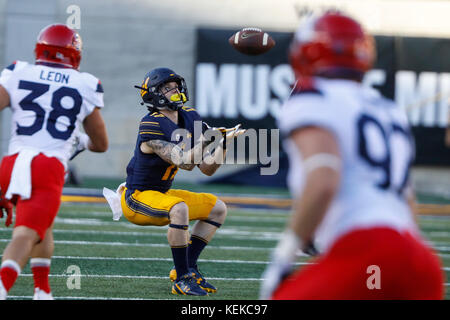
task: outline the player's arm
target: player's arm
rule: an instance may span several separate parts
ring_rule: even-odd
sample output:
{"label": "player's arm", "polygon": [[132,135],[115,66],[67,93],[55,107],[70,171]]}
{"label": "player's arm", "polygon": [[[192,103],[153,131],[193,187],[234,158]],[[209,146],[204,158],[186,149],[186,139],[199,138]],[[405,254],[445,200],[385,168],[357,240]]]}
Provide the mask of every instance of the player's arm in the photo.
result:
{"label": "player's arm", "polygon": [[218,136],[222,136],[222,138],[212,152],[207,153],[200,164],[198,166],[202,173],[208,176],[212,176],[217,170],[224,162],[226,155],[226,148],[231,142],[235,138],[240,135],[245,133],[246,129],[240,129],[241,124],[239,124],[233,128],[226,128],[222,127],[218,128],[212,128],[208,126],[208,129],[219,132]]}
{"label": "player's arm", "polygon": [[206,175],[211,177],[224,162],[226,155],[226,149],[223,148],[222,144],[221,144],[215,148],[213,152],[209,153],[204,157],[202,161],[198,166],[201,172]]}
{"label": "player's arm", "polygon": [[290,225],[294,233],[300,239],[304,249],[313,239],[314,233],[324,217],[326,212],[339,188],[341,158],[338,146],[334,136],[328,131],[317,127],[306,127],[294,131],[290,136],[301,153],[303,158],[303,164],[305,175],[305,186],[301,195],[297,195],[293,207],[294,211],[290,221]]}
{"label": "player's arm", "polygon": [[168,141],[155,139],[141,143],[141,151],[145,153],[155,153],[165,161],[178,167],[185,170],[192,170],[195,166],[195,159],[201,159],[202,155],[203,147],[203,143],[197,143],[194,147],[187,151],[183,151],[182,148],[175,144]]}
{"label": "player's arm", "polygon": [[10,104],[10,98],[8,93],[5,88],[1,85],[0,86],[0,111],[9,106]]}
{"label": "player's arm", "polygon": [[262,276],[265,279],[260,290],[260,298],[269,299],[285,275],[290,272],[298,250],[308,251],[310,245],[313,241],[314,234],[338,190],[339,186],[341,159],[337,143],[334,137],[329,131],[316,127],[303,127],[292,132],[290,136],[301,153],[303,160],[303,171],[305,175],[305,183],[301,195],[294,195],[293,210],[288,226],[272,254],[272,261]]}
{"label": "player's arm", "polygon": [[83,124],[84,129],[86,133],[89,138],[89,140],[87,144],[87,148],[91,151],[96,152],[105,152],[108,148],[108,140],[106,128],[103,118],[100,112],[100,108],[96,107],[93,112],[84,119]]}

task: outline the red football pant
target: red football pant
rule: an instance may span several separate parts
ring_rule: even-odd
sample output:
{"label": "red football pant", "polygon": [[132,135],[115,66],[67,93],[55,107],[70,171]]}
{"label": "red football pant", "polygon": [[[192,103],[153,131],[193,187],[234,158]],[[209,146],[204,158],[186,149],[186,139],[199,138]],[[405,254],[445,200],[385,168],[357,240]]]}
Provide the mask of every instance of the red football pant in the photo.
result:
{"label": "red football pant", "polygon": [[[65,168],[57,158],[52,157],[50,158],[42,154],[38,154],[32,161],[31,166],[32,193],[30,199],[24,200],[14,197],[13,201],[16,205],[16,216],[15,227],[20,226],[25,226],[34,230],[38,233],[41,239],[44,239],[46,231],[52,224],[56,216],[59,209],[64,181]],[[14,155],[4,157],[0,166],[0,185],[3,195],[8,188],[17,154]]]}
{"label": "red football pant", "polygon": [[328,253],[318,259],[316,263],[302,268],[284,281],[273,295],[273,299],[286,300],[321,299],[319,300],[359,299],[442,299],[444,295],[444,277],[439,258],[432,250],[408,233],[402,234],[392,229],[386,228],[374,228],[354,231],[340,238],[332,247]]}

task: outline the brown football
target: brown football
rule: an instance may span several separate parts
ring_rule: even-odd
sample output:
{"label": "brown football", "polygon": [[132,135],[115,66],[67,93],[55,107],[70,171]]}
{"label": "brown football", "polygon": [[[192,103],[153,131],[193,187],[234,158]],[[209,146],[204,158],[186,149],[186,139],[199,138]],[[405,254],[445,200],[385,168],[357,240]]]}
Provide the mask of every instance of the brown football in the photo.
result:
{"label": "brown football", "polygon": [[275,42],[271,36],[267,33],[258,28],[244,28],[231,36],[228,40],[231,46],[241,53],[249,55],[257,55],[262,54],[268,51],[275,46]]}

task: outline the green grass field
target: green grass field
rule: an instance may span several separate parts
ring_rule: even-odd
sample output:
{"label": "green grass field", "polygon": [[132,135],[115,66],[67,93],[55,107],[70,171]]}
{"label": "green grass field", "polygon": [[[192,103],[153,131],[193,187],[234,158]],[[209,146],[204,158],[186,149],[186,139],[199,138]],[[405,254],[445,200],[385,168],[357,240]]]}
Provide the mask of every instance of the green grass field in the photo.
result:
{"label": "green grass field", "polygon": [[[54,297],[58,299],[189,299],[190,297],[172,295],[170,291],[171,285],[167,276],[172,266],[170,249],[167,243],[165,227],[144,227],[131,224],[122,217],[119,222],[112,221],[112,215],[106,204],[84,204],[64,203],[56,219],[54,228],[55,248],[50,280]],[[288,212],[280,210],[246,209],[230,208],[227,220],[203,253],[199,262],[200,269],[214,285],[218,286],[218,292],[202,298],[194,297],[190,299],[257,300],[261,275],[269,260],[270,251],[276,244],[279,233],[284,227]],[[421,216],[420,225],[424,233],[438,251],[444,263],[447,280],[450,275],[450,217],[441,217]],[[33,291],[33,280],[29,266],[27,266],[9,293],[10,299],[31,299]],[[11,228],[1,227],[0,232],[0,250],[4,249],[11,236]],[[79,289],[72,273],[73,266],[78,267],[81,273]],[[307,263],[307,258],[299,258],[299,264]],[[450,295],[447,289],[446,299],[450,299]]]}

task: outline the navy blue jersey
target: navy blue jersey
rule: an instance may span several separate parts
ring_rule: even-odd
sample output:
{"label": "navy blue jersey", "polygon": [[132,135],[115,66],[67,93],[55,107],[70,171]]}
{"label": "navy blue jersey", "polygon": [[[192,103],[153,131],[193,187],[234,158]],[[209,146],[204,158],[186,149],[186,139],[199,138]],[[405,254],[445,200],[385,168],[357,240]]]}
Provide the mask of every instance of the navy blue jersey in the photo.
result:
{"label": "navy blue jersey", "polygon": [[177,129],[186,129],[190,132],[191,148],[194,142],[194,122],[200,121],[196,126],[202,129],[201,118],[194,108],[187,107],[182,107],[178,112],[178,125],[173,122],[161,113],[157,112],[149,113],[141,119],[139,130],[133,158],[130,161],[127,167],[127,174],[126,187],[131,191],[137,190],[141,191],[148,190],[155,190],[163,193],[170,189],[173,180],[179,168],[161,159],[156,153],[146,154],[141,151],[140,146],[142,143],[150,140],[162,140],[171,142],[177,144],[179,143],[177,136],[172,137],[172,133]]}

